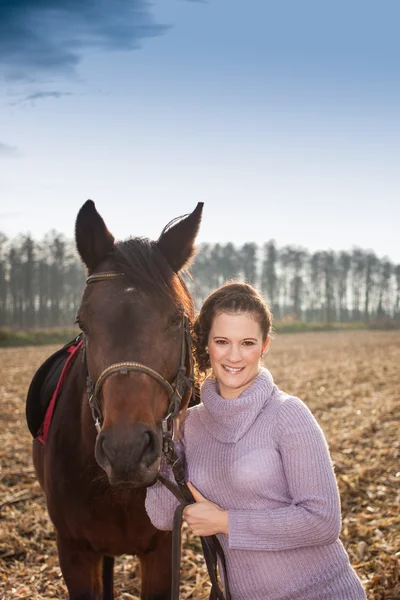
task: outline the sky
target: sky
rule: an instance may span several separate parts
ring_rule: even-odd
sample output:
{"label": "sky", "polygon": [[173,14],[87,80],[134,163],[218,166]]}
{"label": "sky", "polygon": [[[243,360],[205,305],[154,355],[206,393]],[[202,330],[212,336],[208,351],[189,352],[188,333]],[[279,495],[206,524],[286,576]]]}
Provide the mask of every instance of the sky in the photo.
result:
{"label": "sky", "polygon": [[274,238],[279,246],[290,244],[316,250],[349,250],[357,245],[399,263],[400,183],[400,5],[397,0],[338,0],[329,4],[316,0],[245,0],[160,0],[152,3],[141,0],[0,0],[0,231],[11,238],[25,232],[40,240],[52,228],[73,239],[76,214],[86,199],[91,198],[116,239],[139,235],[156,239],[167,222],[194,209],[198,201],[204,202],[204,215],[197,242],[262,243]]}

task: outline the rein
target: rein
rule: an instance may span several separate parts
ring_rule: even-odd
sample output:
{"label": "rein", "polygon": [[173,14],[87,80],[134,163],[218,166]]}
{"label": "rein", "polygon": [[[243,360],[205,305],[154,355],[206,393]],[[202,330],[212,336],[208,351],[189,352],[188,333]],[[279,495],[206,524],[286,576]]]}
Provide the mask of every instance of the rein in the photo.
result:
{"label": "rein", "polygon": [[[186,484],[184,470],[181,460],[177,454],[174,442],[174,424],[180,408],[185,393],[189,391],[191,395],[194,391],[194,361],[191,346],[190,326],[188,317],[185,313],[182,318],[182,333],[180,367],[174,380],[171,384],[159,373],[148,366],[135,362],[121,362],[112,364],[101,373],[94,384],[88,372],[86,383],[88,400],[97,432],[101,431],[103,420],[100,398],[103,385],[108,376],[118,372],[123,375],[133,372],[141,372],[153,378],[164,388],[168,395],[169,403],[167,414],[161,422],[162,438],[162,448],[166,461],[172,469],[177,486],[160,474],[159,479],[174,495],[180,503],[175,512],[174,517],[172,536],[172,583],[171,600],[179,600],[179,590],[181,551],[181,536],[182,514],[185,506],[195,502],[192,494]],[[231,600],[227,580],[225,558],[219,540],[214,536],[201,537],[204,556],[212,586],[210,600]],[[123,273],[115,272],[103,272],[89,276],[86,280],[86,284],[126,277]],[[218,581],[218,560],[222,570],[226,594],[222,591]]]}

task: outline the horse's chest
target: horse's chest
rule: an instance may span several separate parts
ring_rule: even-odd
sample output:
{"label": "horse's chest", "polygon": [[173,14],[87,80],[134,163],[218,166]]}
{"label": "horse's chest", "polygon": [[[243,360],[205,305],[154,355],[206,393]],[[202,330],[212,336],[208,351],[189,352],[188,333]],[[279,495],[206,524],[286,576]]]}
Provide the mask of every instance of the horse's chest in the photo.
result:
{"label": "horse's chest", "polygon": [[126,491],[118,496],[114,489],[103,493],[102,497],[95,495],[96,501],[85,500],[85,496],[83,493],[76,502],[70,501],[68,510],[56,516],[55,523],[58,530],[65,533],[75,539],[85,539],[95,551],[106,555],[139,554],[146,551],[149,547],[154,530],[144,509],[144,496],[142,491]]}
{"label": "horse's chest", "polygon": [[93,520],[84,526],[85,532],[84,536],[95,550],[103,554],[119,555],[124,554],[140,554],[148,549],[150,542],[149,527],[146,519],[143,514],[139,516],[133,511],[127,511],[115,507],[104,514],[94,515]]}

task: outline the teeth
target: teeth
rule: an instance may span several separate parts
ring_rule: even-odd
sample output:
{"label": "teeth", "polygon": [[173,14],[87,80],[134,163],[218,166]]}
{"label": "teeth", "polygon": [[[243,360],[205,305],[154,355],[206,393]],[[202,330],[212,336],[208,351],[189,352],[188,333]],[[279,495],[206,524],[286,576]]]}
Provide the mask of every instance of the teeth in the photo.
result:
{"label": "teeth", "polygon": [[237,368],[226,366],[224,364],[224,369],[228,371],[229,372],[235,373],[240,372],[243,368],[244,367]]}

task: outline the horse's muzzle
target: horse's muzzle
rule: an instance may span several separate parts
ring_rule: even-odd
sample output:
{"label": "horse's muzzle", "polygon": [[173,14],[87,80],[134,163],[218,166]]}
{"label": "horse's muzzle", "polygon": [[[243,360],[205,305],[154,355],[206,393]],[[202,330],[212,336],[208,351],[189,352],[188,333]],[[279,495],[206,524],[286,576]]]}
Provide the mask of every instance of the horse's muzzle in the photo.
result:
{"label": "horse's muzzle", "polygon": [[111,485],[116,486],[120,485],[124,486],[141,487],[151,485],[157,476],[160,464],[161,444],[160,436],[148,425],[144,423],[136,423],[128,427],[124,425],[123,427],[113,426],[102,430],[97,437],[95,448],[95,456],[98,463],[107,474]]}

